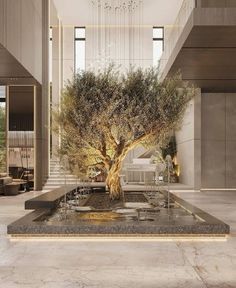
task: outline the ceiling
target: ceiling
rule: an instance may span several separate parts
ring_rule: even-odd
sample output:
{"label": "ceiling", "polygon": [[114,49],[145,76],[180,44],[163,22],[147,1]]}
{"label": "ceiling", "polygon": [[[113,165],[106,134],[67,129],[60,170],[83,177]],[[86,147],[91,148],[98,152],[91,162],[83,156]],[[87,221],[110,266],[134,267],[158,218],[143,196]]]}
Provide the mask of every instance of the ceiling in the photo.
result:
{"label": "ceiling", "polygon": [[21,84],[35,84],[36,82],[32,77],[30,73],[12,56],[6,48],[1,45],[0,46],[0,85]]}
{"label": "ceiling", "polygon": [[[182,4],[183,0],[143,0],[143,25],[160,26],[165,26],[172,25],[176,18]],[[58,16],[62,21],[64,25],[81,26],[87,26],[92,24],[91,0],[54,0],[55,5],[58,12]],[[121,3],[128,0],[107,0],[108,3]]]}

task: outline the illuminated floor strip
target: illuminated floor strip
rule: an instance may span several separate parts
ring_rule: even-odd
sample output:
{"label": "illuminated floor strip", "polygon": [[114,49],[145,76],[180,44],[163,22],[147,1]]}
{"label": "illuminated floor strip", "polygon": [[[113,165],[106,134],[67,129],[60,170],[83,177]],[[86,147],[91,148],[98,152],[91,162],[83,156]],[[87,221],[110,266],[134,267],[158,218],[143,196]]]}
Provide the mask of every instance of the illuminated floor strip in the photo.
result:
{"label": "illuminated floor strip", "polygon": [[134,236],[114,235],[79,235],[61,234],[59,235],[13,235],[9,236],[10,241],[49,241],[71,241],[94,242],[117,242],[121,241],[128,242],[158,242],[187,241],[200,241],[204,242],[217,241],[224,242],[228,240],[233,235],[183,235],[179,236],[175,235],[159,235],[155,236],[151,235],[150,236],[146,235],[145,236],[141,235]]}

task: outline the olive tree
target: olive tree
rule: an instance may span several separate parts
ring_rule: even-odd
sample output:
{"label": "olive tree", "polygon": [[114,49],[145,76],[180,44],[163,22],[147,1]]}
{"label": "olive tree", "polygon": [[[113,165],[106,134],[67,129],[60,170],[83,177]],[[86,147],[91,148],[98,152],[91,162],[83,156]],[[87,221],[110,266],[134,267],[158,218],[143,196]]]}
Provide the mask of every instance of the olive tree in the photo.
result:
{"label": "olive tree", "polygon": [[179,126],[188,103],[194,94],[194,89],[184,82],[178,74],[160,81],[157,71],[153,68],[145,70],[139,69],[132,69],[122,76],[111,67],[105,71],[96,74],[90,71],[85,71],[75,75],[72,80],[67,83],[62,96],[60,107],[54,113],[54,120],[56,124],[56,131],[60,133],[61,141],[60,154],[68,157],[71,169],[77,174],[87,174],[94,169],[106,172],[106,182],[111,199],[119,199],[121,194],[121,188],[119,176],[122,166],[122,162],[129,151],[140,145],[154,145],[160,143],[171,132]]}

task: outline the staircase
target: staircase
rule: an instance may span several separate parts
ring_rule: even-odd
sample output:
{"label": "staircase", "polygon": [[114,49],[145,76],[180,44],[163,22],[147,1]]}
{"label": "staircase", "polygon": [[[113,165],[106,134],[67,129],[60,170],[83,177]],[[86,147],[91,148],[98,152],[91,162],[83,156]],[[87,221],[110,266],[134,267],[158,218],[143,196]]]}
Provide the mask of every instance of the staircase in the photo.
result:
{"label": "staircase", "polygon": [[76,184],[76,183],[78,180],[79,179],[75,176],[70,174],[70,172],[64,171],[62,166],[60,165],[59,160],[52,160],[51,158],[50,163],[50,169],[49,176],[43,188],[43,190],[51,190],[66,184]]}

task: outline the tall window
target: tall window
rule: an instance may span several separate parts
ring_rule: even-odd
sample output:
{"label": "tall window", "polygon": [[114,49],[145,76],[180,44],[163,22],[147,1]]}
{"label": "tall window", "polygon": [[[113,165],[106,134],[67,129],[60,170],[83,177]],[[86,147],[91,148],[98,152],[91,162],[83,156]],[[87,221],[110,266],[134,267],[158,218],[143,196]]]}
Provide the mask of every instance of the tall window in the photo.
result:
{"label": "tall window", "polygon": [[52,27],[50,27],[49,34],[49,38],[50,36],[49,41],[49,82],[52,83]]}
{"label": "tall window", "polygon": [[[53,56],[53,52],[52,43],[53,39],[52,36],[53,32],[52,27],[50,27],[49,34],[49,75],[50,93],[50,111],[52,111],[52,82],[53,74],[52,76]],[[50,153],[52,157],[52,129],[49,129],[50,133]],[[50,113],[50,127],[52,127],[52,113]]]}
{"label": "tall window", "polygon": [[75,27],[75,72],[77,72],[80,70],[85,70],[85,39],[86,41],[85,34],[85,27]]}
{"label": "tall window", "polygon": [[5,92],[6,90],[5,86],[0,86],[0,172],[5,172],[7,171],[6,162],[6,120],[6,96]]}
{"label": "tall window", "polygon": [[164,48],[164,28],[162,27],[153,27],[153,65],[158,65],[160,59],[162,55]]}
{"label": "tall window", "polygon": [[0,106],[3,105],[5,106],[6,99],[5,92],[5,88],[6,90],[5,86],[0,86]]}

